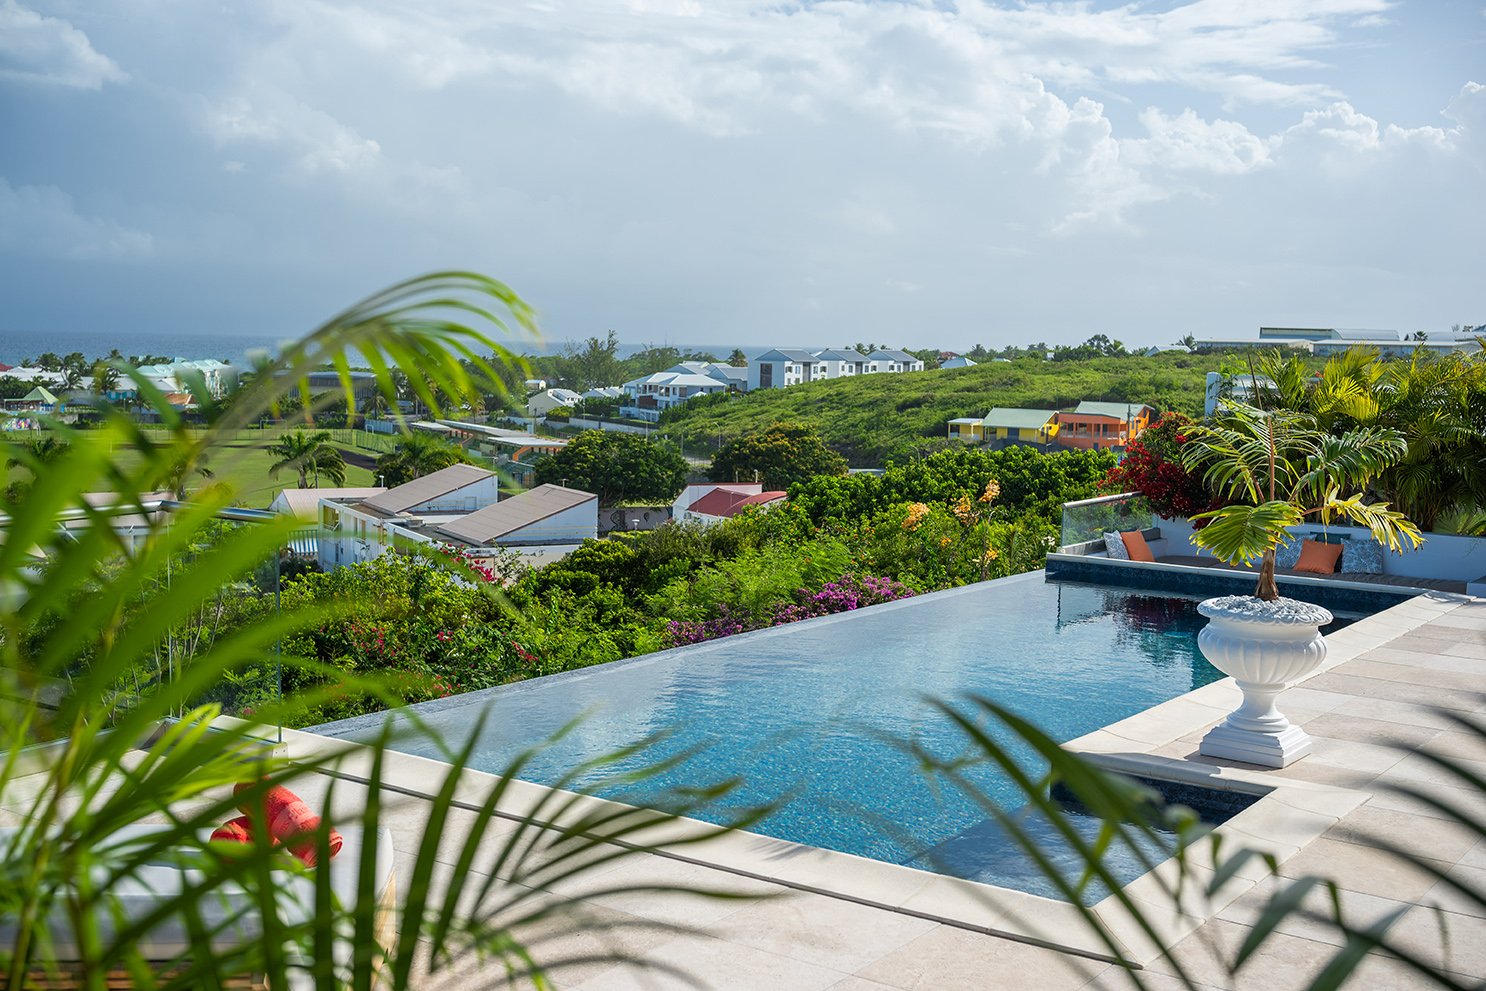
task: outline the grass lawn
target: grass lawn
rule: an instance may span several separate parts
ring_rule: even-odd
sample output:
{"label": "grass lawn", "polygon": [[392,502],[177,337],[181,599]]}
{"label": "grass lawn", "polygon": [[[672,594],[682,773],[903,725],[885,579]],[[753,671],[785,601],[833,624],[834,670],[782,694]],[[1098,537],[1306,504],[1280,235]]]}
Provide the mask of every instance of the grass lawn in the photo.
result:
{"label": "grass lawn", "polygon": [[[264,449],[276,440],[281,430],[270,429],[262,431],[243,431],[238,439],[221,446],[210,455],[207,466],[215,479],[232,482],[238,492],[238,503],[249,508],[266,508],[281,488],[298,486],[297,473],[284,471],[276,478],[269,477],[269,469],[276,459]],[[347,460],[345,485],[354,487],[375,485],[373,471],[352,462],[373,460],[379,452],[357,444],[356,440],[385,444],[388,438],[366,439],[360,431],[334,431],[335,446]],[[127,467],[137,462],[137,453],[126,451],[119,454],[120,463]],[[11,469],[9,482],[27,476],[23,469]],[[201,479],[190,482],[191,488],[201,485]],[[333,483],[322,479],[322,484],[328,487]]]}

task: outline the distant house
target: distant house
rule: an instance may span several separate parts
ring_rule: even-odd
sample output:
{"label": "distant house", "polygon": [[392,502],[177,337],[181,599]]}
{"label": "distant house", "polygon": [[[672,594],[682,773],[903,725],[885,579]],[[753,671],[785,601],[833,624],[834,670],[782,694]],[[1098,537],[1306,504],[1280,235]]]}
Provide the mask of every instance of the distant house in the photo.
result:
{"label": "distant house", "polygon": [[1024,408],[997,408],[991,410],[982,421],[986,440],[1008,440],[1029,443],[1049,443],[1060,433],[1059,414],[1052,410]]}
{"label": "distant house", "polygon": [[867,356],[869,367],[867,371],[877,373],[895,373],[919,371],[924,370],[924,363],[919,359],[901,350],[887,349],[880,349]]}
{"label": "distant house", "polygon": [[783,491],[750,491],[762,487],[758,485],[740,485],[718,484],[710,491],[691,502],[681,514],[672,517],[682,522],[717,523],[737,515],[750,508],[775,505],[785,500],[787,493]]}
{"label": "distant house", "polygon": [[597,537],[598,515],[598,497],[594,494],[557,485],[544,484],[472,513],[432,527],[433,534],[473,547],[490,547],[575,545]]}
{"label": "distant house", "polygon": [[825,377],[834,379],[867,374],[868,357],[853,349],[828,349],[813,353],[817,362],[824,365]]}
{"label": "distant house", "polygon": [[809,351],[790,349],[773,349],[749,360],[748,371],[748,391],[789,386],[828,377],[825,364]]}
{"label": "distant house", "polygon": [[460,514],[472,512],[498,501],[497,475],[493,472],[470,464],[455,464],[387,490],[377,495],[359,501],[359,505],[374,514],[382,517],[440,514]]}
{"label": "distant house", "polygon": [[580,402],[583,397],[574,391],[560,388],[550,388],[529,397],[526,403],[527,417],[542,417],[558,409],[568,409]]}
{"label": "distant house", "polygon": [[1383,358],[1408,357],[1420,349],[1430,353],[1470,353],[1481,350],[1472,333],[1459,336],[1450,333],[1426,335],[1427,340],[1417,341],[1395,330],[1332,328],[1261,327],[1257,338],[1216,338],[1200,339],[1195,342],[1195,350],[1220,350],[1238,348],[1285,348],[1305,351],[1323,357],[1343,352],[1355,347],[1374,347]]}
{"label": "distant house", "polygon": [[600,386],[585,391],[581,394],[583,399],[602,399],[615,400],[622,399],[626,394],[623,386]]}
{"label": "distant house", "polygon": [[720,488],[747,496],[761,493],[764,489],[760,483],[729,483],[704,482],[687,484],[671,505],[672,518],[682,520],[691,505]]}
{"label": "distant house", "polygon": [[701,362],[682,362],[662,372],[653,373],[625,383],[623,387],[628,400],[620,409],[621,415],[652,421],[658,420],[660,412],[699,396],[728,391],[730,380],[725,374],[713,374],[714,365]]}
{"label": "distant house", "polygon": [[958,418],[949,422],[949,438],[978,443],[997,441],[1040,444],[1050,443],[1059,433],[1059,414],[1051,409],[994,408],[984,417]]}
{"label": "distant house", "polygon": [[747,366],[740,367],[721,363],[713,363],[708,366],[706,374],[725,382],[731,391],[747,392],[749,383],[749,375]]}
{"label": "distant house", "polygon": [[1057,417],[1059,427],[1056,442],[1066,447],[1082,449],[1122,447],[1141,433],[1149,424],[1154,408],[1146,404],[1084,401],[1072,412],[1059,413]]}
{"label": "distant house", "polygon": [[941,362],[940,369],[950,369],[970,367],[974,367],[977,363],[971,359],[960,355],[955,355]]}

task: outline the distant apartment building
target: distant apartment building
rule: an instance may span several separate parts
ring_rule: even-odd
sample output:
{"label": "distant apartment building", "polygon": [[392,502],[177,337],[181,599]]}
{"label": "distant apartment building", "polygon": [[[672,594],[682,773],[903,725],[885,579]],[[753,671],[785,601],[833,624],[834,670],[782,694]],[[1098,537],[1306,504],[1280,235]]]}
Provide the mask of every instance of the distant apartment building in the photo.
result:
{"label": "distant apartment building", "polygon": [[924,362],[903,351],[881,349],[866,355],[852,349],[828,349],[814,352],[803,350],[781,348],[768,351],[750,360],[748,366],[748,389],[752,390],[785,387],[808,382],[878,373],[895,373],[924,370]]}
{"label": "distant apartment building", "polygon": [[1486,328],[1475,328],[1459,334],[1449,332],[1425,334],[1423,340],[1409,339],[1413,336],[1394,330],[1330,328],[1260,327],[1257,338],[1213,338],[1196,340],[1194,347],[1198,350],[1223,350],[1237,348],[1274,348],[1298,350],[1321,357],[1327,357],[1357,347],[1373,347],[1384,358],[1408,357],[1420,350],[1433,353],[1471,353],[1481,350],[1476,335],[1486,332]]}

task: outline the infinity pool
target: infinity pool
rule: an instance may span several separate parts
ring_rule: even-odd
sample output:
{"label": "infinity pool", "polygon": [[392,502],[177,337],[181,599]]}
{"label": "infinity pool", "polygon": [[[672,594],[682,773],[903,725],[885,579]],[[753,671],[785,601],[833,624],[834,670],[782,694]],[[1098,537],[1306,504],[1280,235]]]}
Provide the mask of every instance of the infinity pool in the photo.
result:
{"label": "infinity pool", "polygon": [[[945,758],[962,752],[965,738],[924,700],[984,695],[1028,717],[1058,740],[1070,740],[1223,677],[1200,656],[1195,639],[1205,621],[1194,608],[1201,597],[1049,580],[1038,572],[420,705],[418,714],[455,746],[467,739],[481,706],[491,711],[476,751],[476,768],[499,773],[516,754],[584,715],[578,729],[537,757],[522,777],[551,785],[579,764],[662,730],[672,732],[646,759],[696,750],[695,755],[657,780],[601,792],[608,797],[644,806],[666,786],[702,785],[737,776],[744,784],[728,801],[735,807],[784,802],[754,830],[781,839],[1043,893],[1014,855],[989,855],[979,837],[994,834],[981,810],[957,791],[926,779],[912,758],[890,741],[910,740]],[[1011,781],[990,767],[978,767],[968,775],[1008,809],[1024,805]],[[321,726],[317,731],[364,742],[376,737],[385,715]],[[437,759],[437,749],[414,737],[395,745],[401,751]],[[730,810],[717,808],[701,816],[722,822]],[[1336,628],[1362,617],[1339,612]]]}

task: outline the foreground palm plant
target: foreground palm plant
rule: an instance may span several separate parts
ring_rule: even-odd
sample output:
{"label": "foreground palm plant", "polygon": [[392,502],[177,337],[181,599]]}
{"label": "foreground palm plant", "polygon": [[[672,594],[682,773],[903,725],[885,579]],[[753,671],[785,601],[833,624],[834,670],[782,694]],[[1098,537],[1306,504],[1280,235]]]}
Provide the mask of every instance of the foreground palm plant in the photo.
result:
{"label": "foreground palm plant", "polygon": [[[155,512],[144,540],[131,544],[112,526],[111,509],[88,502],[85,492],[113,491],[116,510],[146,510],[142,494],[194,473],[241,427],[271,411],[291,389],[307,395],[306,373],[325,364],[339,371],[351,403],[350,349],[367,357],[384,395],[396,396],[398,371],[428,406],[499,387],[498,365],[515,362],[490,333],[533,330],[530,311],[507,287],[480,276],[447,272],[401,284],[342,313],[268,365],[201,429],[190,428],[141,376],[134,383],[167,423],[168,440],[153,439],[123,413],[106,409],[100,429],[83,434],[52,426],[68,446],[50,461],[25,448],[9,452],[38,479],[26,499],[7,505],[0,533],[0,828],[0,987],[21,988],[52,981],[99,989],[124,978],[137,987],[225,988],[249,974],[275,988],[413,987],[419,972],[477,954],[524,982],[545,986],[547,971],[574,961],[546,944],[584,925],[576,897],[543,891],[572,885],[615,859],[690,842],[717,830],[677,827],[677,818],[728,793],[729,783],[676,795],[659,812],[593,804],[559,791],[522,803],[509,792],[524,757],[471,800],[466,783],[470,750],[444,746],[450,771],[427,806],[429,821],[393,907],[397,936],[386,938],[373,843],[339,863],[354,878],[353,897],[335,897],[324,869],[309,869],[266,841],[228,847],[207,840],[213,828],[238,814],[230,786],[244,780],[315,792],[339,764],[335,754],[274,756],[277,727],[304,697],[263,705],[247,720],[222,720],[218,706],[197,704],[241,668],[274,659],[282,636],[324,618],[318,613],[268,610],[236,631],[162,665],[159,645],[223,589],[276,558],[295,524],[287,517],[223,526],[236,493],[220,472],[171,512]],[[382,775],[390,735],[373,747],[365,786],[334,826],[376,837],[390,799]],[[462,806],[474,813],[469,832],[448,850],[450,813]],[[625,957],[617,943],[578,953],[578,960]],[[124,910],[127,894],[154,889],[148,910]],[[603,787],[607,761],[569,778]],[[314,835],[322,864],[328,857],[328,827]],[[352,687],[397,701],[377,683],[354,683]]]}
{"label": "foreground palm plant", "polygon": [[[1276,857],[1224,844],[1188,809],[1164,804],[1152,789],[1067,750],[1033,724],[990,699],[973,697],[964,703],[934,705],[964,733],[968,752],[949,760],[915,749],[930,773],[966,794],[1002,829],[1101,940],[1105,951],[1118,960],[1125,950],[1091,909],[1091,891],[1112,891],[1124,917],[1153,944],[1162,945],[1162,933],[1177,914],[1226,902],[1225,891],[1247,874],[1278,872]],[[1264,985],[1267,991],[1323,991],[1374,986],[1352,981],[1363,967],[1389,956],[1413,981],[1405,986],[1463,991],[1481,986],[1458,973],[1451,954],[1474,945],[1479,935],[1449,926],[1437,905],[1424,904],[1358,918],[1358,908],[1346,905],[1343,884],[1321,875],[1278,878],[1244,940],[1232,950],[1214,944],[1198,929],[1179,953],[1168,953],[1163,967],[1190,991],[1210,986],[1188,966],[1199,956],[1212,956],[1240,987],[1248,987],[1246,970],[1290,921],[1297,919],[1331,932],[1332,938],[1316,937],[1309,975],[1296,967],[1294,983]],[[1486,799],[1486,783],[1475,762],[1425,748],[1406,751],[1424,758],[1443,783],[1379,783],[1378,790],[1425,808],[1437,825],[1486,842],[1486,825],[1475,812]],[[1437,860],[1429,843],[1380,835],[1359,838],[1383,857],[1387,866],[1441,883],[1457,904],[1450,910],[1478,925],[1486,915],[1486,887]],[[1151,871],[1167,859],[1171,868],[1158,876],[1159,898],[1130,899],[1107,865],[1117,851]],[[980,762],[992,763],[1015,781],[1027,808],[1011,810],[978,785],[966,769]],[[1478,751],[1486,749],[1486,721],[1451,712],[1441,712],[1461,741]],[[1430,921],[1425,937],[1404,938],[1393,926],[1412,910]],[[1173,977],[1130,968],[1127,981],[1136,988],[1167,988]],[[1070,804],[1101,821],[1092,839],[1071,824]],[[1030,814],[1050,825],[1051,842],[1024,826]]]}

